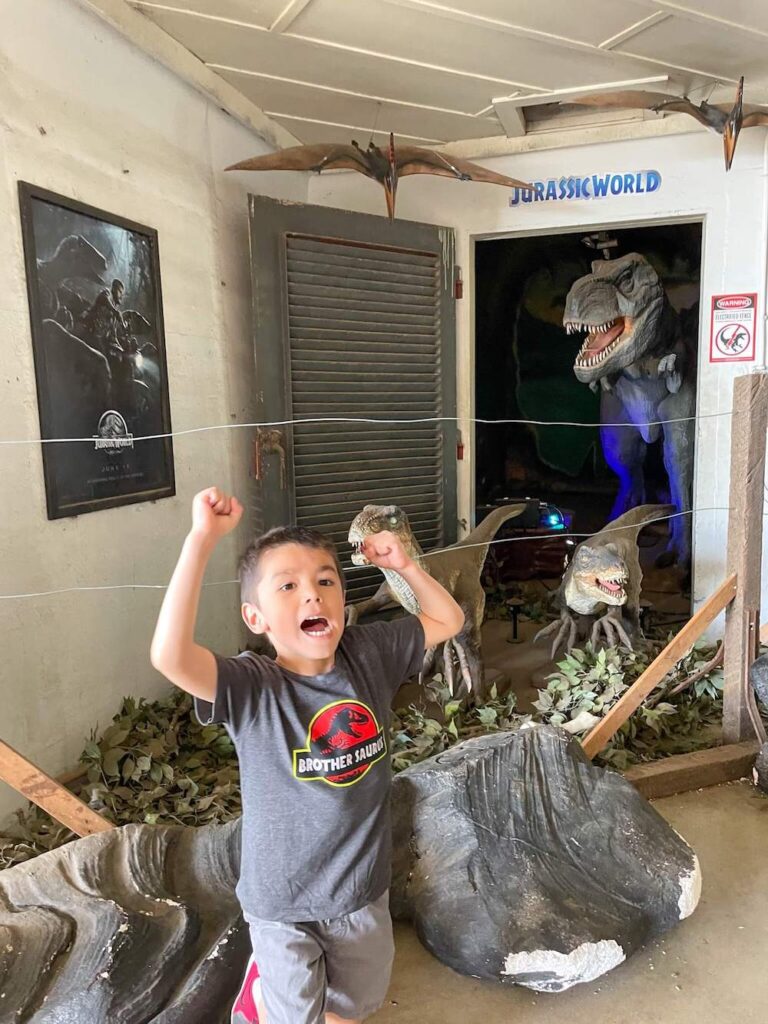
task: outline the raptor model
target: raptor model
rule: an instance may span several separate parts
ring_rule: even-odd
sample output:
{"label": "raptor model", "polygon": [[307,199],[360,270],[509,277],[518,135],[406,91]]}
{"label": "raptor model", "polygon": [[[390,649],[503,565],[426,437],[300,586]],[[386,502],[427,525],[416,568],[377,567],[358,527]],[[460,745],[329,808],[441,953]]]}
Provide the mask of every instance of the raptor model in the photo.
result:
{"label": "raptor model", "polygon": [[579,543],[566,570],[555,597],[561,616],[536,634],[534,641],[555,634],[551,650],[553,660],[561,644],[569,653],[584,626],[591,627],[591,642],[594,647],[602,634],[609,645],[617,645],[619,641],[632,651],[634,638],[642,635],[640,624],[640,597],[642,577],[637,541],[639,532],[648,524],[663,517],[672,510],[669,505],[643,505],[628,512],[611,522],[602,531]]}
{"label": "raptor model", "polygon": [[[386,530],[395,533],[411,557],[450,592],[465,613],[465,624],[461,633],[443,646],[443,666],[446,682],[453,692],[454,674],[454,655],[458,662],[461,676],[468,690],[478,692],[482,673],[480,657],[481,633],[486,597],[481,581],[481,574],[490,543],[503,523],[523,512],[527,506],[522,503],[504,506],[493,511],[461,541],[451,546],[425,553],[414,536],[405,512],[397,506],[366,505],[351,524],[348,539],[355,549],[352,560],[357,565],[369,564],[360,547],[367,536]],[[417,599],[403,577],[391,570],[383,569],[385,581],[371,599],[348,606],[348,620],[351,624],[361,616],[381,609],[391,603],[399,604],[412,614],[418,613],[420,609]],[[421,674],[426,674],[434,664],[437,652],[433,649],[426,654]]]}
{"label": "raptor model", "polygon": [[[668,299],[656,271],[642,255],[632,253],[616,259],[593,261],[591,273],[575,281],[567,296],[563,321],[568,333],[583,331],[588,334],[575,359],[575,377],[595,390],[601,387],[601,444],[606,461],[619,479],[619,490],[611,514],[612,519],[647,501],[643,468],[648,446],[661,438],[671,503],[678,514],[690,509],[693,465],[695,390],[679,319]],[[686,565],[690,558],[690,532],[682,515],[673,520],[666,560]]]}

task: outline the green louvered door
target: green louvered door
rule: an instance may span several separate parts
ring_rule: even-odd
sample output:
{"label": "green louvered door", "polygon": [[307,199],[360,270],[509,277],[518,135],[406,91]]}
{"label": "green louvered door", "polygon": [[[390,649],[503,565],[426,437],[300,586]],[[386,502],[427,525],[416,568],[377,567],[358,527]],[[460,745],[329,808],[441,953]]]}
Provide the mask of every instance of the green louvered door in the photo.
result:
{"label": "green louvered door", "polygon": [[[455,373],[452,235],[444,229],[318,207],[287,205],[251,196],[251,235],[255,305],[256,366],[264,421],[296,421],[276,434],[262,432],[260,503],[266,527],[288,521],[320,529],[335,539],[345,567],[350,565],[346,537],[350,522],[365,503],[398,504],[407,511],[419,541],[427,549],[456,539],[455,446]],[[350,601],[372,594],[382,577],[376,569],[355,569],[346,574]]]}

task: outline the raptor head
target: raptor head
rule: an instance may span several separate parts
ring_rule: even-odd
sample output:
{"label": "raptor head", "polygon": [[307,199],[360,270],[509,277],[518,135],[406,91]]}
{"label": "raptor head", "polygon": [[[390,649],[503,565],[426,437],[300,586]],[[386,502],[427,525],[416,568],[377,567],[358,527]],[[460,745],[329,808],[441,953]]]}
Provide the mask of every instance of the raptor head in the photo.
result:
{"label": "raptor head", "polygon": [[626,603],[627,599],[626,585],[628,581],[628,572],[626,564],[615,546],[611,544],[591,546],[585,541],[577,548],[571,563],[571,582],[578,590],[580,597],[610,605],[618,606]]}
{"label": "raptor head", "polygon": [[348,540],[353,547],[352,562],[357,565],[370,564],[361,549],[362,543],[371,535],[385,531],[390,531],[398,536],[405,550],[416,560],[422,554],[421,549],[412,532],[406,513],[396,505],[379,506],[370,504],[365,506],[353,521],[349,529]]}
{"label": "raptor head", "polygon": [[654,345],[664,305],[664,291],[657,273],[644,257],[635,252],[613,260],[601,260],[592,262],[592,273],[576,280],[567,295],[563,322],[568,333],[585,331],[587,336],[578,353],[574,365],[575,376],[583,383],[590,383],[619,372],[644,356]]}

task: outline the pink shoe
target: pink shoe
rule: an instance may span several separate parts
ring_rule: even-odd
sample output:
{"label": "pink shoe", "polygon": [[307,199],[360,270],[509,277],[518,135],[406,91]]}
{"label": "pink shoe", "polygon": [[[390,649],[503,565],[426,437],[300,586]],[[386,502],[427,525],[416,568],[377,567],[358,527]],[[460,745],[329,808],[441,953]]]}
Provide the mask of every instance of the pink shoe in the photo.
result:
{"label": "pink shoe", "polygon": [[258,967],[252,955],[249,961],[244,980],[233,1007],[231,1015],[231,1024],[259,1024],[259,1016],[253,990],[260,977]]}

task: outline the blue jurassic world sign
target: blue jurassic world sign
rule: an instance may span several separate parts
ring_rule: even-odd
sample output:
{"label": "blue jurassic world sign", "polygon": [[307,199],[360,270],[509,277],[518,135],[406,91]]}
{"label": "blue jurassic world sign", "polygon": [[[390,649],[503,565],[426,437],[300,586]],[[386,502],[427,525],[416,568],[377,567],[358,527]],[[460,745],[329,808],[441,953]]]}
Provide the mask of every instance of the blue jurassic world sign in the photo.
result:
{"label": "blue jurassic world sign", "polygon": [[509,202],[510,206],[541,201],[578,200],[602,199],[611,196],[649,194],[658,190],[662,182],[661,174],[654,169],[622,173],[595,174],[584,176],[569,176],[532,182],[533,192],[513,187]]}

